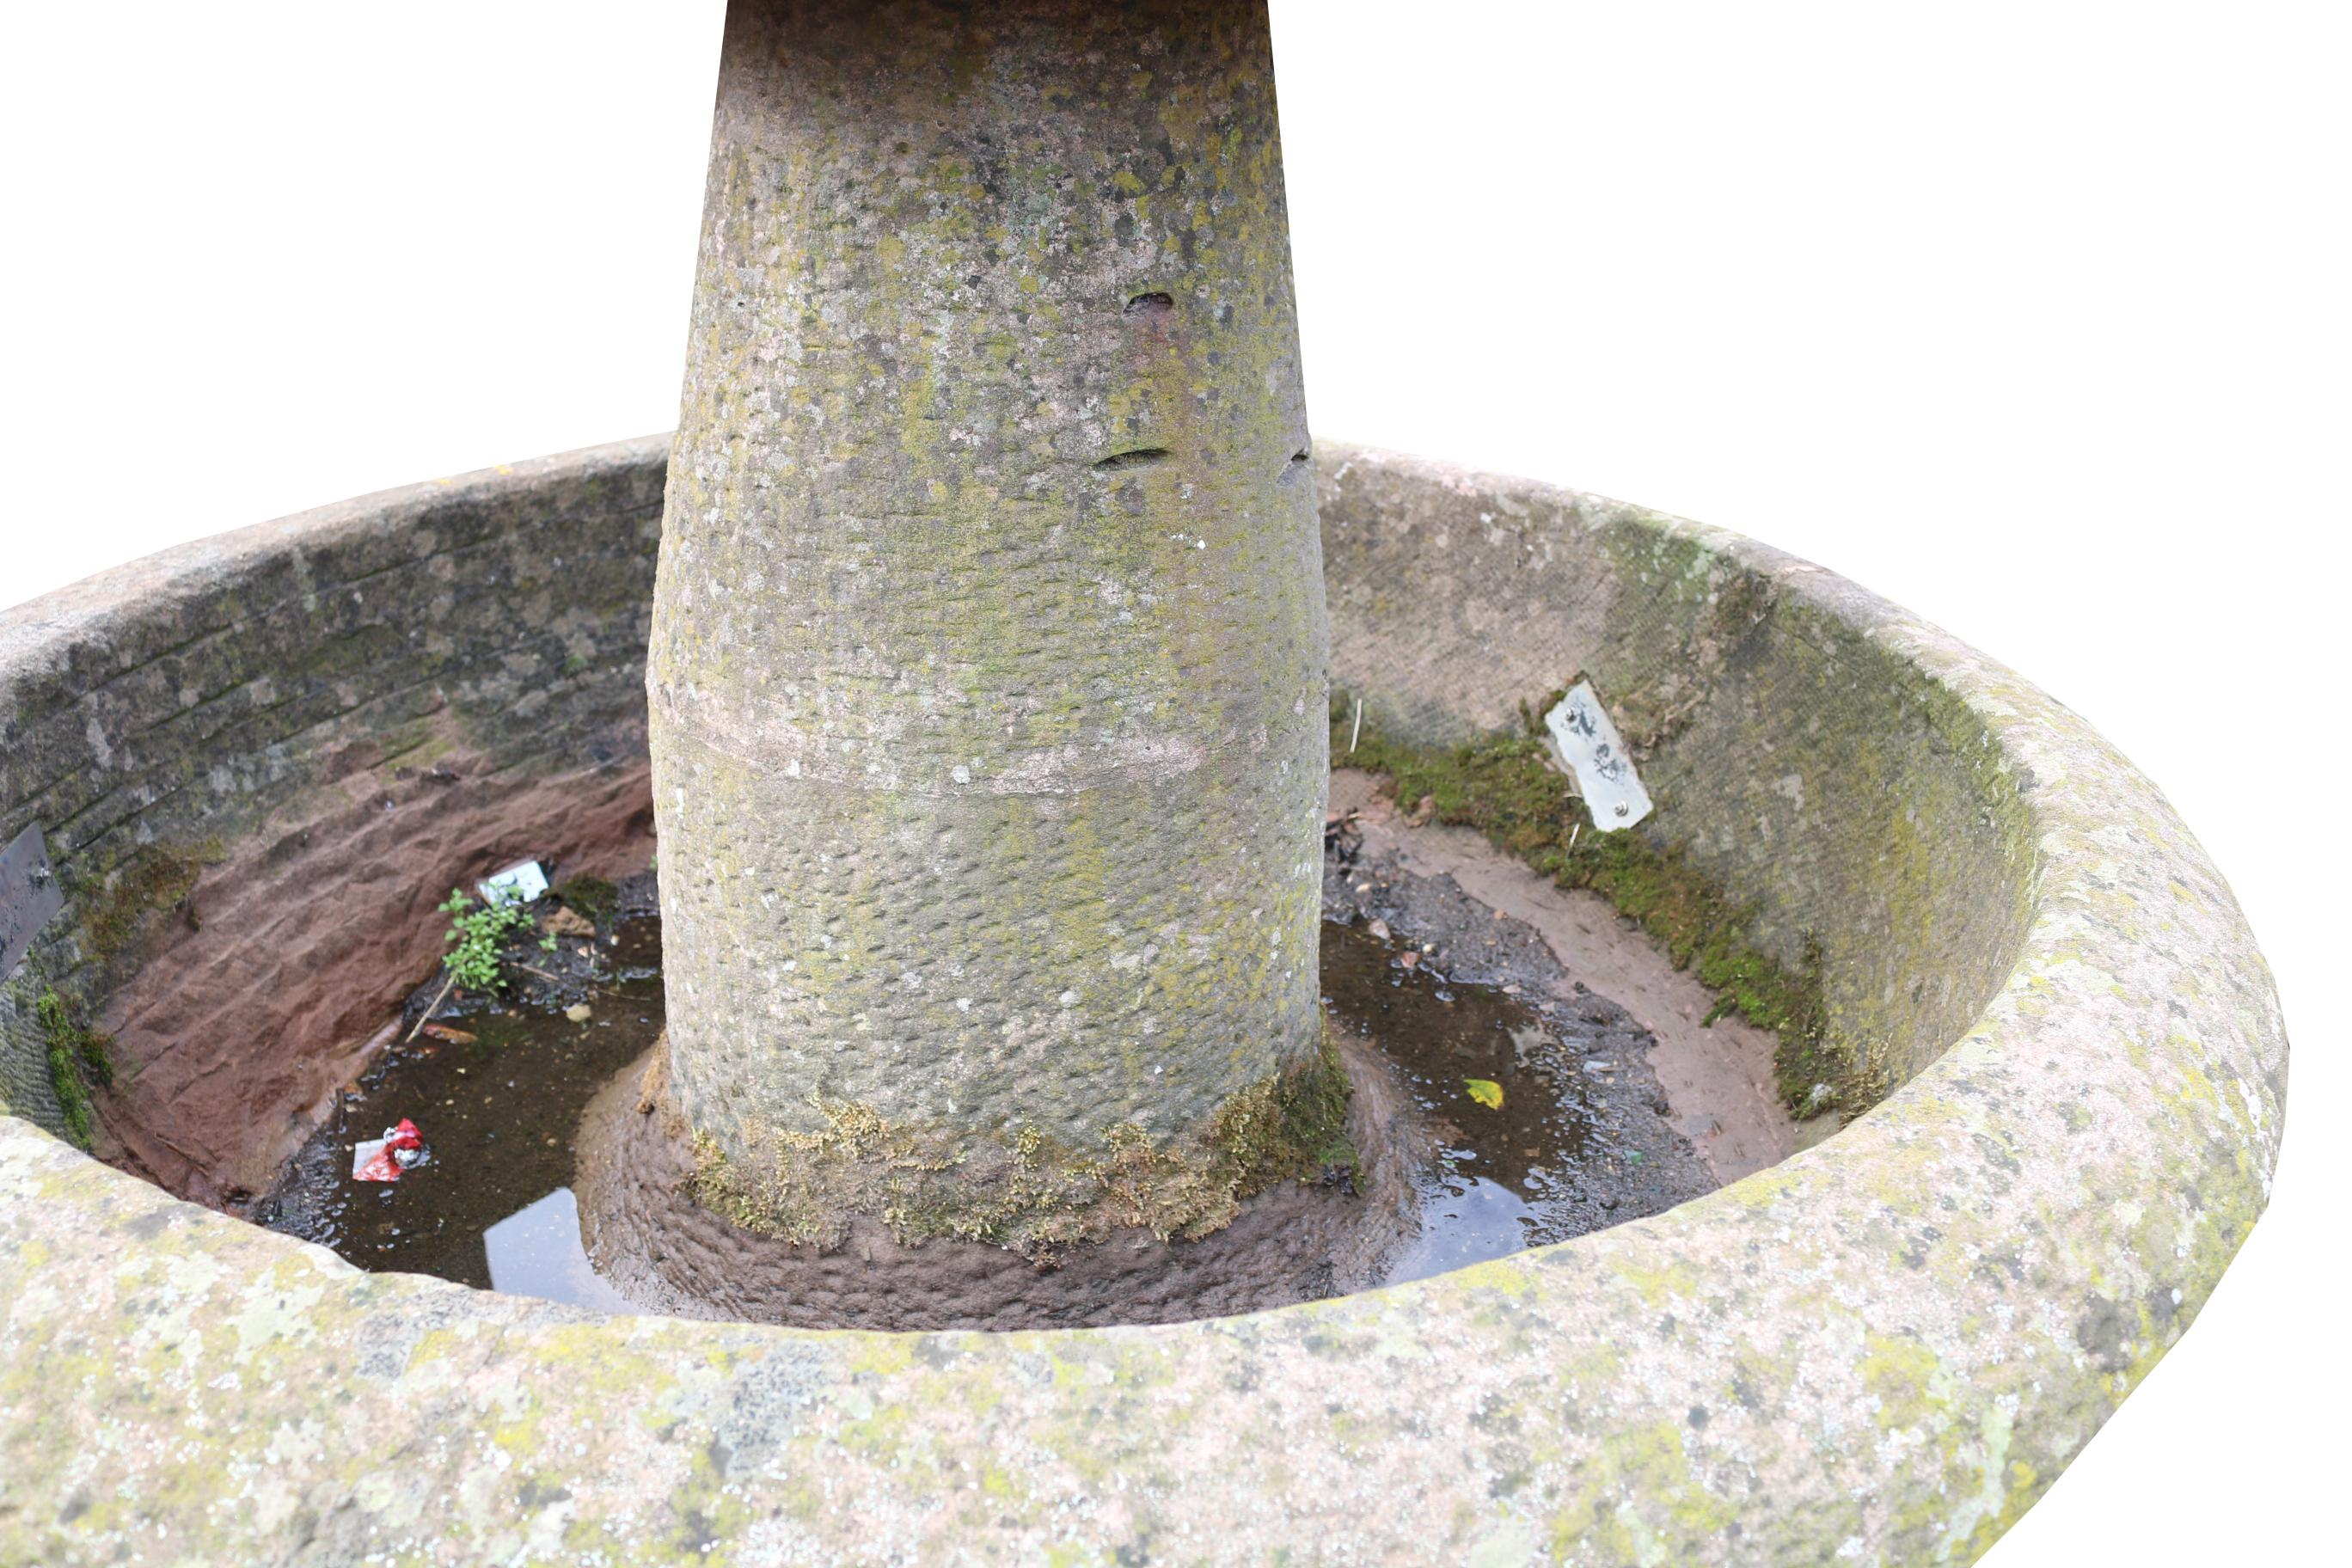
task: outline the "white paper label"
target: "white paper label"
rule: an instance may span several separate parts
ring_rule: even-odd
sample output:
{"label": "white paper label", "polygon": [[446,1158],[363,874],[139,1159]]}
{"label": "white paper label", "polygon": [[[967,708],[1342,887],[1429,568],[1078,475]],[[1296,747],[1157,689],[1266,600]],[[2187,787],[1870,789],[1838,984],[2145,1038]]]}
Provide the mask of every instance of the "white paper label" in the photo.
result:
{"label": "white paper label", "polygon": [[528,861],[506,868],[478,886],[483,899],[490,903],[508,902],[528,903],[536,900],[548,891],[549,882],[539,862]]}
{"label": "white paper label", "polygon": [[1589,682],[1580,682],[1545,719],[1562,760],[1575,777],[1597,830],[1612,831],[1633,826],[1652,813],[1652,803],[1618,732]]}
{"label": "white paper label", "polygon": [[48,859],[40,828],[37,825],[26,827],[0,855],[0,980],[5,980],[25,956],[38,931],[63,908],[62,889]]}

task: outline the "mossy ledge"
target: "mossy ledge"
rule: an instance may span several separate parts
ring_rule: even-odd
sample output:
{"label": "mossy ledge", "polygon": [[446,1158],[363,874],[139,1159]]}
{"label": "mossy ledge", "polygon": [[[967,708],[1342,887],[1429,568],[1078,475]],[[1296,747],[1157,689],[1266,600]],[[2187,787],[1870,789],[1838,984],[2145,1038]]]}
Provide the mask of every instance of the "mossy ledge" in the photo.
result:
{"label": "mossy ledge", "polygon": [[[1122,1229],[1145,1228],[1163,1241],[1202,1239],[1231,1224],[1244,1200],[1286,1180],[1312,1180],[1354,1168],[1357,1156],[1346,1132],[1349,1080],[1328,1034],[1310,1057],[1229,1097],[1201,1131],[1160,1142],[1132,1121],[1113,1125],[1097,1148],[1069,1147],[1028,1126],[1004,1139],[951,1142],[944,1133],[892,1124],[866,1104],[811,1096],[825,1124],[813,1131],[768,1131],[760,1140],[772,1154],[763,1170],[730,1158],[706,1134],[694,1137],[696,1169],[687,1188],[702,1205],[748,1229],[793,1244],[831,1248],[845,1241],[854,1215],[877,1215],[902,1244],[948,1237],[1000,1246],[1044,1266]],[[657,1060],[649,1081],[667,1068]]]}
{"label": "mossy ledge", "polygon": [[193,896],[205,866],[221,863],[227,852],[217,839],[182,847],[148,844],[132,852],[100,886],[89,890],[89,913],[81,926],[85,953],[97,963],[110,966],[134,954],[159,916],[177,911],[192,930],[202,928],[202,917]]}
{"label": "mossy ledge", "polygon": [[1777,1088],[1793,1113],[1810,1116],[1833,1108],[1850,1118],[1879,1100],[1889,1087],[1863,1064],[1841,1060],[1822,1045],[1823,997],[1819,946],[1808,942],[1803,965],[1792,972],[1742,939],[1754,915],[1675,849],[1654,841],[1640,829],[1600,832],[1566,777],[1551,764],[1541,718],[1566,694],[1559,690],[1520,707],[1522,726],[1448,748],[1424,748],[1385,733],[1369,704],[1359,718],[1355,697],[1335,689],[1330,705],[1332,762],[1381,775],[1408,810],[1429,801],[1431,820],[1476,828],[1495,845],[1566,888],[1590,888],[1661,942],[1676,965],[1691,972],[1718,997],[1706,1022],[1732,1013],[1778,1035]]}

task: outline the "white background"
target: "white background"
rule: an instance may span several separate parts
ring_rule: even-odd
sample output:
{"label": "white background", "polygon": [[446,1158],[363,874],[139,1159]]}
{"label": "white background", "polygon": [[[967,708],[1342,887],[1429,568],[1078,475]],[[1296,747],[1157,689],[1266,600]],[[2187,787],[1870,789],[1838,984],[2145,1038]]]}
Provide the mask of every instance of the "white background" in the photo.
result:
{"label": "white background", "polygon": [[[2001,1567],[2336,1561],[2347,1425],[2347,1072],[2336,1015],[2344,943],[2347,564],[2347,27],[2321,6],[1388,5],[1280,0],[1275,16],[1309,393],[1318,430],[1558,479],[1748,531],[1857,578],[2019,668],[2105,730],[2164,787],[2231,878],[2274,966],[2295,1047],[2291,1123],[2272,1208],[2192,1332],[1989,1561]],[[324,5],[13,5],[0,37],[1,400],[13,450],[0,521],[0,605],[171,543],[371,489],[667,427],[673,422],[717,44],[716,3]]]}

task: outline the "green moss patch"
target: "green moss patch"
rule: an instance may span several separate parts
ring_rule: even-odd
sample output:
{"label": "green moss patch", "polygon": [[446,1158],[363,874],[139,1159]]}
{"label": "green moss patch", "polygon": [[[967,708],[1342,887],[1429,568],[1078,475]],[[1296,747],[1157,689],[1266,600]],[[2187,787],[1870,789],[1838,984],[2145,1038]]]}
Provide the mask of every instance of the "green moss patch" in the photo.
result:
{"label": "green moss patch", "polygon": [[554,892],[565,908],[572,910],[603,929],[609,929],[620,910],[620,891],[613,881],[599,877],[583,876],[570,879],[555,888]]}
{"label": "green moss patch", "polygon": [[43,991],[36,1004],[36,1019],[45,1039],[50,1079],[60,1106],[68,1137],[76,1145],[86,1150],[91,1146],[96,1116],[89,1093],[92,1087],[108,1088],[115,1082],[110,1037],[88,1026],[79,1009],[54,989]]}
{"label": "green moss patch", "polygon": [[192,898],[205,867],[223,858],[218,845],[208,844],[190,849],[173,849],[152,845],[139,849],[121,864],[90,904],[91,912],[82,926],[89,954],[104,965],[132,951],[147,933],[154,915],[177,910],[193,929],[201,927],[201,916]]}
{"label": "green moss patch", "polygon": [[1651,840],[1641,829],[1599,832],[1582,801],[1570,794],[1569,780],[1550,764],[1540,718],[1566,694],[1556,691],[1537,706],[1521,705],[1522,727],[1450,748],[1423,748],[1384,732],[1368,709],[1358,730],[1353,700],[1335,692],[1330,711],[1334,763],[1381,774],[1408,810],[1428,801],[1432,820],[1477,828],[1495,845],[1566,888],[1588,888],[1606,898],[1661,943],[1676,965],[1692,973],[1718,997],[1706,1021],[1732,1013],[1780,1037],[1776,1061],[1780,1094],[1794,1112],[1811,1114],[1815,1085],[1828,1083],[1838,1105],[1871,1104],[1869,1086],[1844,1082],[1850,1075],[1822,1046],[1822,992],[1819,950],[1810,949],[1803,967],[1792,973],[1742,940],[1754,914],[1672,847]]}
{"label": "green moss patch", "polygon": [[699,1203],[745,1227],[795,1244],[835,1246],[856,1213],[878,1214],[901,1243],[945,1237],[1002,1246],[1042,1263],[1124,1228],[1146,1228],[1163,1240],[1202,1238],[1232,1222],[1244,1200],[1286,1179],[1311,1180],[1334,1168],[1353,1170],[1357,1159],[1345,1130],[1349,1084],[1336,1049],[1328,1039],[1307,1060],[1228,1097],[1201,1132],[1160,1142],[1132,1122],[1109,1128],[1097,1148],[1070,1148],[1028,1126],[1006,1141],[951,1139],[891,1124],[866,1105],[817,1100],[826,1125],[813,1131],[772,1132],[755,1141],[766,1157],[756,1163],[729,1158],[707,1134],[695,1137],[697,1168],[688,1187]]}

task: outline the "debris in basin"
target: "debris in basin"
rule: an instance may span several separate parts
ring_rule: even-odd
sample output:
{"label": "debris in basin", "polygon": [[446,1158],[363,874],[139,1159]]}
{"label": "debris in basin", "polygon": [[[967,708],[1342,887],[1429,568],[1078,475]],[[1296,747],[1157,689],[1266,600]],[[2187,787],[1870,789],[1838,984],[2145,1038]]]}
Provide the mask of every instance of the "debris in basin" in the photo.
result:
{"label": "debris in basin", "polygon": [[1360,849],[1362,838],[1354,810],[1330,813],[1327,817],[1324,838],[1326,853],[1336,858],[1342,867],[1351,866]]}
{"label": "debris in basin", "polygon": [[[1468,1147],[1493,1145],[1476,1160],[1458,1161],[1444,1151],[1430,1195],[1437,1219],[1411,1256],[1397,1259],[1391,1282],[1656,1213],[1718,1184],[1704,1155],[1681,1135],[1649,1057],[1653,1039],[1620,1004],[1569,974],[1543,934],[1515,913],[1501,918],[1468,877],[1424,874],[1407,865],[1401,840],[1403,811],[1386,803],[1357,815],[1363,842],[1355,864],[1344,867],[1326,856],[1322,973],[1335,1023],[1360,1016],[1383,1048],[1404,1047],[1422,1101],[1450,1121]],[[1361,775],[1335,776],[1334,805],[1357,808]],[[1480,1100],[1472,1078],[1502,1090],[1499,1107]],[[1425,953],[1417,969],[1404,968],[1399,946]],[[1614,1071],[1586,1071],[1586,1060],[1613,1063]],[[1628,1147],[1643,1152],[1638,1163],[1617,1152]],[[1364,745],[1377,743],[1368,721]]]}
{"label": "debris in basin", "polygon": [[[490,994],[505,989],[502,950],[517,932],[536,928],[523,904],[506,893],[494,894],[481,908],[461,889],[454,889],[436,911],[450,915],[452,921],[443,940],[452,949],[443,958],[445,976],[441,986],[417,1015],[404,1041],[412,1044],[454,994],[463,989]],[[557,937],[550,932],[540,939],[541,949],[551,952],[558,946]]]}
{"label": "debris in basin", "polygon": [[[1820,950],[1811,945],[1793,964],[1755,948],[1745,934],[1750,911],[1674,847],[1652,842],[1643,833],[1596,832],[1589,843],[1580,837],[1591,804],[1570,795],[1537,708],[1557,709],[1557,698],[1522,708],[1522,727],[1453,746],[1422,746],[1367,724],[1359,765],[1380,779],[1377,790],[1334,777],[1333,805],[1357,808],[1369,858],[1402,826],[1402,802],[1433,795],[1438,807],[1433,825],[1475,828],[1497,850],[1565,889],[1589,889],[1648,932],[1673,962],[1713,994],[1708,1003],[1778,1036],[1776,1092],[1789,1110],[1802,1118],[1830,1109],[1831,1101],[1808,1100],[1811,1086],[1836,1074],[1835,1104],[1858,1108],[1874,1102],[1883,1091],[1864,1064],[1832,1064],[1821,1049],[1819,1032],[1823,1014]],[[1744,1175],[1767,1145],[1787,1141],[1759,1127],[1741,1163]],[[1349,723],[1342,698],[1335,696],[1332,711],[1335,754]]]}
{"label": "debris in basin", "polygon": [[543,921],[542,928],[550,936],[593,939],[597,927],[593,921],[572,908],[565,907],[555,910]]}
{"label": "debris in basin", "polygon": [[[485,1231],[572,1182],[572,1132],[590,1095],[646,1047],[659,1030],[663,1008],[657,924],[632,913],[653,906],[652,878],[627,881],[615,906],[619,944],[605,956],[594,1026],[578,1027],[536,980],[526,987],[508,948],[510,989],[498,993],[468,992],[440,1022],[472,1039],[394,1042],[365,1068],[253,1215],[274,1229],[323,1245],[361,1268],[425,1273],[483,1289],[494,1284],[483,1249]],[[352,1181],[352,1142],[421,1110],[430,1110],[432,1171],[424,1181],[369,1184]],[[569,986],[580,984],[569,941],[562,956],[544,961]],[[438,975],[413,994],[410,1006],[421,1006],[440,988]],[[537,938],[527,929],[517,944],[530,952]]]}
{"label": "debris in basin", "polygon": [[364,1183],[397,1183],[403,1172],[424,1163],[426,1156],[419,1131],[412,1121],[404,1118],[386,1131],[382,1138],[360,1141],[352,1149],[352,1178]]}
{"label": "debris in basin", "polygon": [[426,1020],[437,1012],[456,985],[456,978],[453,973],[446,979],[439,991],[425,1007],[405,1037],[404,1043],[413,1043],[428,1026]]}
{"label": "debris in basin", "polygon": [[549,891],[550,883],[543,868],[537,860],[518,863],[496,873],[478,885],[482,900],[493,906],[504,903],[521,904],[535,902]]}
{"label": "debris in basin", "polygon": [[471,1044],[476,1042],[478,1037],[469,1032],[436,1023],[425,1023],[421,1026],[421,1033],[448,1044]]}
{"label": "debris in basin", "polygon": [[[1621,1060],[1622,1027],[1601,998],[1534,1004],[1506,996],[1493,982],[1512,975],[1536,982],[1553,971],[1486,962],[1498,931],[1516,944],[1521,934],[1456,892],[1406,889],[1380,866],[1362,880],[1386,913],[1347,912],[1348,925],[1326,925],[1319,946],[1332,1026],[1388,1059],[1400,1113],[1423,1131],[1381,1144],[1429,1163],[1383,1190],[1401,1194],[1415,1230],[1392,1251],[1365,1257],[1366,1279],[1399,1280],[1503,1254],[1664,1208],[1714,1184],[1647,1100],[1614,1101],[1579,1068],[1588,1055]],[[481,1287],[511,1278],[494,1256],[486,1265],[487,1232],[580,1181],[573,1142],[587,1099],[656,1043],[663,1026],[657,925],[649,877],[626,883],[613,929],[624,941],[587,994],[577,943],[567,940],[530,983],[508,992],[471,991],[424,1047],[395,1046],[363,1076],[341,1114],[361,1127],[394,1121],[394,1108],[435,1107],[434,1162],[463,1171],[465,1180],[398,1184],[399,1152],[371,1139],[360,1151],[383,1162],[366,1177],[345,1133],[331,1125],[306,1145],[259,1213],[276,1228],[325,1244],[359,1266],[432,1273]],[[554,1226],[545,1253],[556,1298],[609,1304],[572,1230]],[[658,1048],[626,1083],[625,1109],[651,1112],[667,1073]],[[1302,1180],[1338,1192],[1368,1192],[1352,1152]],[[1655,1157],[1637,1163],[1620,1152],[1647,1142]],[[509,975],[534,971],[507,949]],[[1328,890],[1344,892],[1335,851]],[[1439,976],[1431,948],[1445,952],[1450,973]]]}

